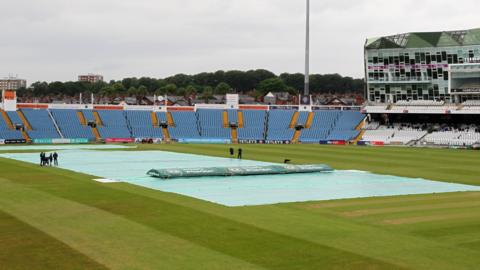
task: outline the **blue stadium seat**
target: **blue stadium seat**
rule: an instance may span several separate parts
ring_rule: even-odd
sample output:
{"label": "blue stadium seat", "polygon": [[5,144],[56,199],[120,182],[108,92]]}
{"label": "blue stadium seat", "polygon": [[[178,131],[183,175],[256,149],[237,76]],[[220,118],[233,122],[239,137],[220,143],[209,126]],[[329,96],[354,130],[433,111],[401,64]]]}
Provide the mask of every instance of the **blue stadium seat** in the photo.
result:
{"label": "blue stadium seat", "polygon": [[209,139],[231,139],[231,128],[223,128],[223,110],[213,109],[202,109],[197,111],[199,117],[199,121],[201,125],[201,134],[202,138]]}
{"label": "blue stadium seat", "polygon": [[238,128],[238,139],[243,140],[265,140],[265,132],[266,120],[267,112],[262,110],[242,110],[243,118],[243,128]]}
{"label": "blue stadium seat", "polygon": [[[192,111],[181,111],[177,112],[171,112],[175,125],[175,127],[170,127],[168,128],[171,139],[197,139],[201,138],[199,131],[198,121],[196,113]],[[160,121],[166,121],[165,113],[163,113],[165,119]],[[159,119],[163,119],[161,117],[161,113]]]}
{"label": "blue stadium seat", "polygon": [[290,110],[273,110],[269,112],[268,123],[268,127],[267,140],[279,141],[292,140],[295,130],[289,128],[290,123],[295,112],[296,111]]}
{"label": "blue stadium seat", "polygon": [[125,115],[123,111],[117,110],[100,110],[96,112],[98,112],[101,119],[103,125],[97,128],[102,138],[106,139],[107,138],[118,138],[122,139],[129,138],[133,138],[128,127],[127,120]]}
{"label": "blue stadium seat", "polygon": [[57,131],[55,127],[52,119],[46,109],[21,109],[27,120],[33,129],[27,132],[31,139],[52,139],[61,138]]}
{"label": "blue stadium seat", "polygon": [[152,122],[151,115],[151,111],[131,111],[127,110],[129,111],[125,111],[128,123],[131,129],[134,138],[145,139],[155,138],[155,139],[159,138],[163,138],[162,128],[158,127],[154,127]]}
{"label": "blue stadium seat", "polygon": [[7,124],[3,118],[4,117],[0,117],[0,139],[6,139],[4,140],[11,139],[23,139],[23,137],[20,131],[14,130],[9,129]]}
{"label": "blue stadium seat", "polygon": [[76,110],[64,109],[52,109],[51,112],[56,121],[57,125],[64,136],[64,138],[76,139],[77,138],[85,138],[91,140],[96,139],[92,132],[91,127],[87,126],[82,126],[78,118]]}
{"label": "blue stadium seat", "polygon": [[335,124],[332,131],[327,138],[327,140],[343,140],[347,141],[355,139],[361,132],[355,129],[366,116],[358,111],[341,111],[338,119]]}
{"label": "blue stadium seat", "polygon": [[338,118],[341,112],[337,111],[324,110],[326,111],[315,111],[311,127],[307,129],[307,128],[303,129],[300,136],[299,141],[305,143],[317,143],[323,140],[327,140],[328,137]]}

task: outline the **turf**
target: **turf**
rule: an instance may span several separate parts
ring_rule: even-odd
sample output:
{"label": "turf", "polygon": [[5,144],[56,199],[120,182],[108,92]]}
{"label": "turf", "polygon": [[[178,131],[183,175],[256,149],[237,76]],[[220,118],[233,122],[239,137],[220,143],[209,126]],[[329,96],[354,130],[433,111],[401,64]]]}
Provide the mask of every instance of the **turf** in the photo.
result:
{"label": "turf", "polygon": [[[53,168],[44,168],[11,160],[0,159],[0,269],[477,269],[480,262],[480,193],[457,193],[285,204],[262,206],[230,208],[174,194],[160,192],[122,183],[104,185],[93,181],[90,176]],[[327,163],[338,169],[358,169],[376,172],[462,183],[480,184],[479,152],[431,149],[299,146],[253,145],[243,147],[244,158],[267,161],[282,161],[287,157],[295,163]],[[217,145],[144,145],[141,150],[163,150],[219,156],[226,156],[229,146]]]}

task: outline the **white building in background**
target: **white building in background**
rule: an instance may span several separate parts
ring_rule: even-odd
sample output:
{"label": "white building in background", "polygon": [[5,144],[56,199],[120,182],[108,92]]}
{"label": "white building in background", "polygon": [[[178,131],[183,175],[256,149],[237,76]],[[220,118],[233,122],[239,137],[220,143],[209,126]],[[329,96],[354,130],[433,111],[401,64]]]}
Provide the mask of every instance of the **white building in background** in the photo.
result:
{"label": "white building in background", "polygon": [[94,74],[88,74],[86,75],[79,75],[78,77],[78,81],[82,82],[86,82],[95,83],[103,81],[104,79],[102,75]]}
{"label": "white building in background", "polygon": [[14,77],[10,76],[2,79],[0,79],[0,90],[16,90],[20,88],[28,86],[27,85],[27,83],[25,79],[19,79],[18,77]]}

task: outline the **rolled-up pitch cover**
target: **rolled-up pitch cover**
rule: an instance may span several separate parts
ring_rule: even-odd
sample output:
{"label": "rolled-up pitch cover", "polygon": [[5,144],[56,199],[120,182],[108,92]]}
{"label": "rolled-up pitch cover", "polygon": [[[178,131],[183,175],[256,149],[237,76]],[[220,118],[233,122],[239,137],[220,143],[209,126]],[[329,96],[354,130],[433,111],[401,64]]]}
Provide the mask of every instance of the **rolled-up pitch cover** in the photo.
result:
{"label": "rolled-up pitch cover", "polygon": [[329,172],[333,171],[333,169],[327,165],[321,164],[311,164],[309,165],[277,165],[255,166],[224,167],[215,167],[193,168],[183,168],[161,169],[153,169],[147,172],[148,175],[153,177],[165,179],[180,178],[223,176],[235,176],[258,175],[292,174],[297,173],[306,173]]}

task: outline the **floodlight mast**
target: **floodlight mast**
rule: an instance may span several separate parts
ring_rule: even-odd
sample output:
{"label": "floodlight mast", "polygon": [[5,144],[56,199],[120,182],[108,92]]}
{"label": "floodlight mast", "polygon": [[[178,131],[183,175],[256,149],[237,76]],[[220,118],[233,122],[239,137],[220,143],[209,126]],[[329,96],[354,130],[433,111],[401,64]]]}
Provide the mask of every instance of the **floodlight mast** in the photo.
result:
{"label": "floodlight mast", "polygon": [[305,80],[304,91],[304,95],[307,96],[309,95],[309,72],[310,64],[309,66],[310,57],[310,0],[306,0],[307,9],[306,14],[306,38],[305,59]]}

